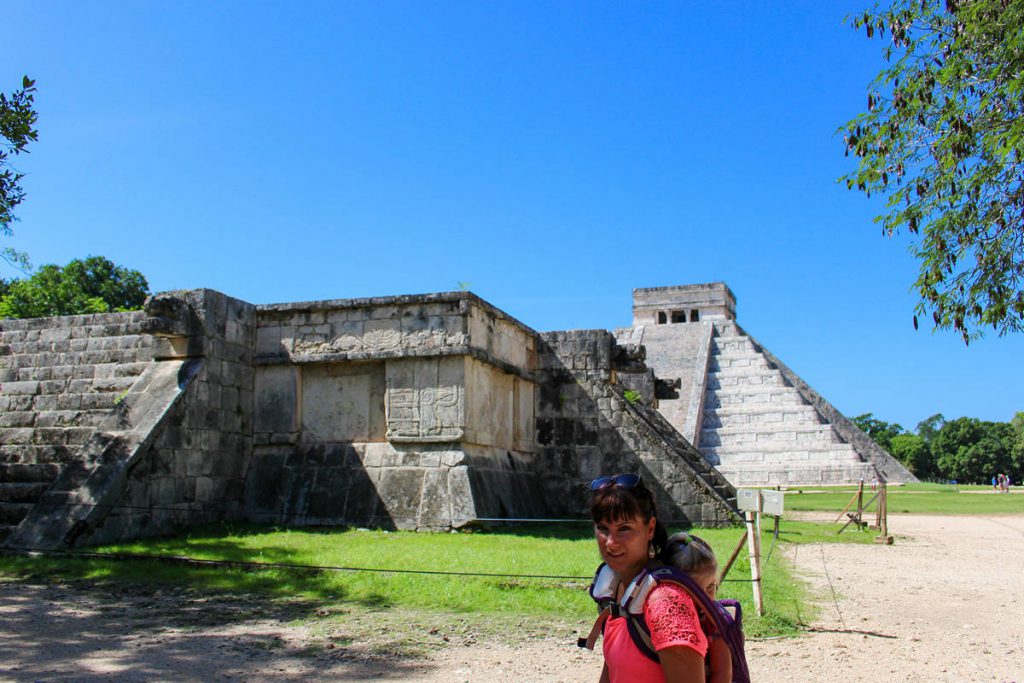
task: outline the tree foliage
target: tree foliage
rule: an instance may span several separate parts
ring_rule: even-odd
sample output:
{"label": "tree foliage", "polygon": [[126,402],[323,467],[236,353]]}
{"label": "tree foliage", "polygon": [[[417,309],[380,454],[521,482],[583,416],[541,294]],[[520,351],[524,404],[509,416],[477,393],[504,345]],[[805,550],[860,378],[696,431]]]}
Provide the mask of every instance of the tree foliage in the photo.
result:
{"label": "tree foliage", "polygon": [[851,420],[920,479],[945,481],[954,480],[964,483],[986,483],[999,473],[1009,474],[1017,482],[1024,482],[1024,412],[1018,412],[1010,422],[994,422],[965,417],[947,421],[941,414],[936,414],[920,422],[915,433],[906,432],[900,425],[876,419],[869,413],[855,417]]}
{"label": "tree foliage", "polygon": [[103,257],[89,257],[83,260],[75,259],[63,267],[55,265],[44,265],[28,278],[5,282],[5,292],[0,292],[0,318],[27,318],[140,309],[148,293],[148,283],[141,273],[117,265]]}
{"label": "tree foliage", "polygon": [[[0,233],[8,236],[12,234],[10,224],[16,220],[13,210],[24,198],[24,191],[20,183],[24,175],[10,166],[11,158],[27,151],[27,143],[37,141],[37,132],[34,126],[37,119],[37,114],[34,109],[35,82],[24,75],[22,82],[22,88],[10,94],[0,93]],[[6,246],[0,252],[0,256],[20,269],[25,269],[28,265],[27,256]]]}
{"label": "tree foliage", "polygon": [[876,218],[888,236],[905,229],[913,236],[911,249],[921,266],[914,286],[920,298],[916,314],[930,313],[935,329],[956,329],[967,343],[989,325],[1000,335],[1024,330],[1024,109],[1024,4],[1018,0],[895,0],[849,19],[853,27],[887,42],[883,52],[887,65],[869,87],[866,110],[841,128],[847,153],[859,158],[857,170],[843,177],[848,187],[887,196],[886,212]]}
{"label": "tree foliage", "polygon": [[901,425],[894,423],[889,423],[875,418],[871,412],[854,417],[851,421],[883,448],[891,452],[891,439],[904,431]]}

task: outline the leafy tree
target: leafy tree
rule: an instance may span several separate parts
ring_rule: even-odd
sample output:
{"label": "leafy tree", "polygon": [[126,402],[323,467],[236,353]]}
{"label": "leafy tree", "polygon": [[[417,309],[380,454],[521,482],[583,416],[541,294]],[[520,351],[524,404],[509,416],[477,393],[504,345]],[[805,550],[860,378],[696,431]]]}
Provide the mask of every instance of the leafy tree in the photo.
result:
{"label": "leafy tree", "polygon": [[891,441],[895,436],[904,432],[903,427],[895,423],[890,423],[874,418],[872,413],[867,413],[854,417],[851,421],[855,424],[879,445],[887,451],[891,452]]}
{"label": "leafy tree", "polygon": [[941,428],[945,422],[945,418],[941,413],[937,413],[918,423],[916,429],[916,433],[924,440],[926,444],[930,443],[934,436]]}
{"label": "leafy tree", "polygon": [[1010,472],[1010,452],[1012,444],[1013,430],[1009,423],[981,421],[975,418],[962,417],[945,423],[932,442],[932,452],[942,477],[968,483],[988,483],[995,474]]}
{"label": "leafy tree", "polygon": [[935,479],[938,473],[930,450],[924,438],[919,435],[904,433],[892,437],[889,449],[892,455],[920,479]]}
{"label": "leafy tree", "polygon": [[1024,479],[1024,412],[1017,411],[1011,420],[1010,425],[1013,432],[1013,439],[1010,456],[1012,476],[1020,484]]}
{"label": "leafy tree", "polygon": [[83,260],[75,259],[63,267],[51,264],[42,266],[30,277],[8,283],[7,291],[0,299],[0,317],[15,318],[39,317],[137,309],[141,307],[148,293],[148,284],[142,273],[118,266],[104,257],[89,257]]}
{"label": "leafy tree", "polygon": [[1024,330],[1024,97],[1024,4],[1018,0],[894,0],[850,19],[852,26],[888,42],[883,51],[887,65],[868,88],[867,110],[841,127],[847,151],[859,157],[858,169],[842,178],[849,188],[887,196],[886,212],[875,219],[889,236],[905,228],[913,236],[911,250],[921,264],[915,287],[920,299],[914,312],[919,315],[931,312],[934,328],[958,330],[967,343],[989,325],[1001,335]]}
{"label": "leafy tree", "polygon": [[[37,141],[37,132],[34,127],[38,114],[33,110],[35,87],[35,82],[26,76],[22,79],[22,88],[10,94],[0,93],[0,233],[8,236],[13,233],[9,225],[17,219],[13,213],[14,208],[23,201],[24,195],[21,183],[24,174],[17,171],[10,166],[11,157],[27,152],[27,143]],[[19,269],[26,270],[28,265],[27,256],[8,247],[0,250],[0,256]]]}

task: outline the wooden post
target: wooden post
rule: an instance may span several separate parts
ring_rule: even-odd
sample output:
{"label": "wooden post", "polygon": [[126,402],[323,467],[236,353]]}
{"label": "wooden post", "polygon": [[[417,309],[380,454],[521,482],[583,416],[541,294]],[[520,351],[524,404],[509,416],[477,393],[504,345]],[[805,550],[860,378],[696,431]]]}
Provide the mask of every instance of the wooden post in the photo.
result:
{"label": "wooden post", "polygon": [[748,536],[748,532],[745,530],[729,558],[722,571],[719,578],[719,582],[724,581],[734,563],[747,540]]}
{"label": "wooden post", "polygon": [[858,530],[861,530],[864,506],[863,505],[863,495],[864,483],[862,478],[859,483],[857,501],[857,520]]}
{"label": "wooden post", "polygon": [[880,483],[879,500],[879,521],[880,535],[874,539],[876,543],[889,545],[893,544],[894,540],[892,536],[888,535],[887,522],[887,486],[884,481]]}
{"label": "wooden post", "polygon": [[760,565],[760,546],[755,519],[755,513],[751,511],[744,511],[747,532],[750,563],[751,578],[753,589],[753,597],[757,616],[763,615],[763,602]]}

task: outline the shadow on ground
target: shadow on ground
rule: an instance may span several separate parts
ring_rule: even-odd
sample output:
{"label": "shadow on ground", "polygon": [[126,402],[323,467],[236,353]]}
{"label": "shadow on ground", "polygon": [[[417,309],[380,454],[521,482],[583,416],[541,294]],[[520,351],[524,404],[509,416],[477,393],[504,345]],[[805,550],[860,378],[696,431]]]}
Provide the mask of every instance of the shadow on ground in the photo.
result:
{"label": "shadow on ground", "polygon": [[205,594],[178,588],[127,587],[79,581],[68,585],[49,585],[20,581],[0,582],[0,676],[6,680],[45,681],[260,680],[316,680],[326,676],[348,680],[366,677],[396,681],[433,668],[422,659],[380,650],[372,645],[333,640],[292,622],[317,614],[319,607],[314,601],[280,601],[234,594]]}

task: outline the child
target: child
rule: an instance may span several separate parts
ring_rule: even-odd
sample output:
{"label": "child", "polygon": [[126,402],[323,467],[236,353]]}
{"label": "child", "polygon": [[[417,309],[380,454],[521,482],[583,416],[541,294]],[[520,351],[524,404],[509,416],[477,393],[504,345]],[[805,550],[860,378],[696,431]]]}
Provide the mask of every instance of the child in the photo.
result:
{"label": "child", "polygon": [[[664,553],[670,565],[688,575],[703,588],[711,600],[715,600],[718,586],[718,564],[714,552],[704,540],[684,532],[680,532],[669,537]],[[733,679],[731,654],[728,645],[714,629],[713,623],[701,614],[701,626],[709,641],[708,651],[705,659],[705,674],[708,683],[730,683]]]}

